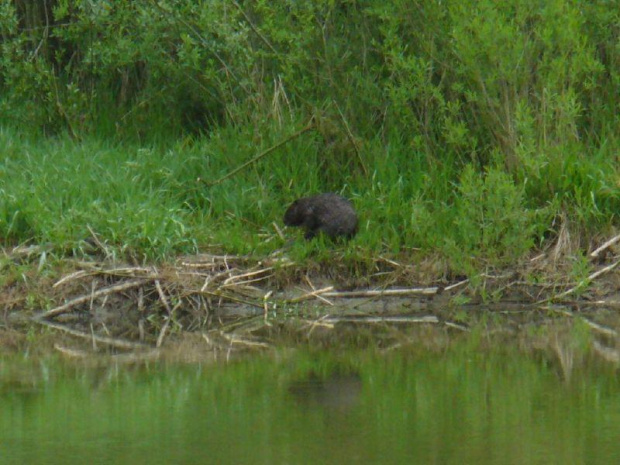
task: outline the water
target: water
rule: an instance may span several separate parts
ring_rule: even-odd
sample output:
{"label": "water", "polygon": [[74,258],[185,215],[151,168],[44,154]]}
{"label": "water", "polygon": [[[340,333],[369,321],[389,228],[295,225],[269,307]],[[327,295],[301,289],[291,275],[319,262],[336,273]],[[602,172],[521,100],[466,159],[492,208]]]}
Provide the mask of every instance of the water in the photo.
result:
{"label": "water", "polygon": [[525,349],[518,343],[482,346],[464,339],[437,349],[412,345],[387,351],[369,349],[347,350],[287,349],[228,362],[184,364],[159,362],[135,365],[69,363],[51,358],[39,361],[9,357],[0,358],[0,464],[268,464],[418,463],[427,464],[608,464],[620,461],[620,386],[615,365],[592,357],[587,350],[561,357],[557,351]]}

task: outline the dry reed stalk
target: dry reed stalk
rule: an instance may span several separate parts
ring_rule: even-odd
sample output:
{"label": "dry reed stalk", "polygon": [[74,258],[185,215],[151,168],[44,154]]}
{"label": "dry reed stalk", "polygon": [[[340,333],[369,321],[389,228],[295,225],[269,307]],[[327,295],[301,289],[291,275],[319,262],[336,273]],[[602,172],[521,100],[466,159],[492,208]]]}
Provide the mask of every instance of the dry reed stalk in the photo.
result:
{"label": "dry reed stalk", "polygon": [[85,276],[91,276],[97,273],[98,272],[87,271],[83,270],[79,270],[64,277],[59,280],[55,283],[54,283],[52,287],[55,288],[70,281],[81,278]]}

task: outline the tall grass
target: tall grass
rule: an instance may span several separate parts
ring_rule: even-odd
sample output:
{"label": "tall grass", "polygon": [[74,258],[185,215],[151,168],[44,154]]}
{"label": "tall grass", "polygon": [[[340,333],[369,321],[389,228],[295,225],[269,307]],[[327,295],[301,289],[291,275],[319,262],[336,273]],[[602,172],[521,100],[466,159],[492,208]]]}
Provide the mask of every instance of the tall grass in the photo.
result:
{"label": "tall grass", "polygon": [[[337,191],[352,198],[361,215],[361,231],[346,253],[358,259],[384,253],[413,259],[422,253],[446,256],[455,270],[467,273],[482,264],[496,266],[512,263],[546,238],[554,238],[555,218],[568,218],[575,232],[587,237],[616,223],[620,198],[617,158],[620,147],[618,27],[620,14],[612,2],[551,1],[543,5],[521,0],[499,3],[492,0],[387,2],[201,2],[163,0],[112,4],[80,2],[5,2],[0,8],[0,30],[3,54],[0,60],[0,171],[0,233],[7,242],[48,241],[67,251],[79,250],[92,229],[115,251],[150,259],[212,247],[238,253],[266,253],[283,244],[272,226],[292,199],[314,192]],[[303,127],[312,116],[315,128],[219,184],[213,182]],[[302,255],[312,253],[305,244],[296,250]]]}
{"label": "tall grass", "polygon": [[[6,243],[38,242],[51,244],[61,253],[80,253],[92,230],[114,254],[142,259],[159,259],[182,253],[210,250],[263,256],[285,245],[272,223],[282,228],[282,214],[290,201],[308,193],[335,190],[351,198],[360,214],[360,231],[355,240],[341,248],[349,259],[363,261],[380,254],[407,260],[438,254],[444,256],[454,271],[469,274],[483,265],[500,266],[514,263],[548,234],[554,216],[570,214],[594,231],[611,223],[618,203],[617,172],[594,156],[589,164],[569,164],[562,175],[518,182],[499,167],[490,167],[481,175],[471,163],[463,171],[429,162],[422,154],[403,156],[410,148],[394,141],[385,149],[378,138],[364,148],[363,155],[373,169],[368,178],[343,171],[340,185],[326,175],[320,163],[320,145],[316,143],[316,134],[307,133],[221,183],[210,184],[294,131],[293,126],[263,131],[258,139],[248,129],[228,127],[209,139],[184,140],[163,145],[114,144],[95,137],[76,143],[67,136],[50,139],[31,138],[7,128],[0,131],[0,234]],[[286,238],[297,238],[292,253],[297,257],[329,262],[332,255],[319,252],[335,247],[327,241],[305,244],[300,232],[288,228]]]}

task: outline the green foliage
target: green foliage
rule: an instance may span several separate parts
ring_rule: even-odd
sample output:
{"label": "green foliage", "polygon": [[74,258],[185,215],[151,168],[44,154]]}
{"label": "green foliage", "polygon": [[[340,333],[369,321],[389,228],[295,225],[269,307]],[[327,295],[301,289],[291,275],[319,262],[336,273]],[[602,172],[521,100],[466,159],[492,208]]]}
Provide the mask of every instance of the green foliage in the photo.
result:
{"label": "green foliage", "polygon": [[525,254],[533,245],[534,231],[534,213],[525,208],[522,189],[516,186],[510,177],[502,171],[492,168],[481,176],[469,164],[461,175],[458,195],[455,200],[455,209],[453,233],[446,238],[446,253],[467,270],[467,265],[474,259],[487,258],[494,266],[514,262]]}
{"label": "green foliage", "polygon": [[[284,207],[296,197],[320,191],[338,191],[352,198],[361,215],[360,233],[354,241],[369,254],[441,251],[467,272],[481,260],[497,266],[515,260],[546,234],[553,216],[567,213],[584,232],[613,223],[620,205],[617,159],[620,142],[620,57],[617,42],[620,13],[614,2],[451,0],[245,2],[172,0],[123,2],[68,0],[33,2],[18,0],[0,5],[0,124],[21,128],[0,134],[0,232],[5,241],[45,240],[73,250],[90,234],[87,225],[120,251],[150,257],[189,251],[205,245],[246,253],[271,250],[272,222],[280,221]],[[223,182],[207,186],[302,127],[313,116],[316,127]],[[56,136],[45,143],[20,138],[26,131]]]}

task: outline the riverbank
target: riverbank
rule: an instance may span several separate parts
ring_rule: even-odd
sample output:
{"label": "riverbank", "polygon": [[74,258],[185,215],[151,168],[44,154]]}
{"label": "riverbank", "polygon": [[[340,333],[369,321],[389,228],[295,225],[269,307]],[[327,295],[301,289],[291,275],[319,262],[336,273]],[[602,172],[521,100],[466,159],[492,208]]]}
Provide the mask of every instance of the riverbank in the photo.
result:
{"label": "riverbank", "polygon": [[[451,279],[428,271],[440,267],[437,262],[407,264],[377,257],[367,274],[352,275],[347,272],[343,251],[333,250],[331,262],[294,262],[284,249],[259,260],[248,256],[201,254],[180,257],[173,261],[138,266],[111,260],[101,260],[97,253],[76,258],[53,258],[45,247],[34,246],[3,249],[3,281],[0,303],[3,309],[1,346],[16,349],[37,339],[41,348],[55,349],[65,353],[144,353],[167,346],[186,352],[198,342],[201,352],[260,350],[279,340],[306,342],[311,339],[320,344],[333,344],[343,336],[335,327],[366,327],[370,333],[391,328],[390,345],[403,328],[432,325],[467,332],[480,323],[480,318],[510,315],[511,326],[557,318],[584,318],[587,327],[613,335],[616,323],[608,311],[620,306],[618,263],[613,239],[587,256],[587,275],[577,281],[574,276],[575,257],[556,257],[554,246],[535,255],[518,267]],[[74,344],[58,343],[68,339]],[[595,316],[585,318],[584,312]]]}

